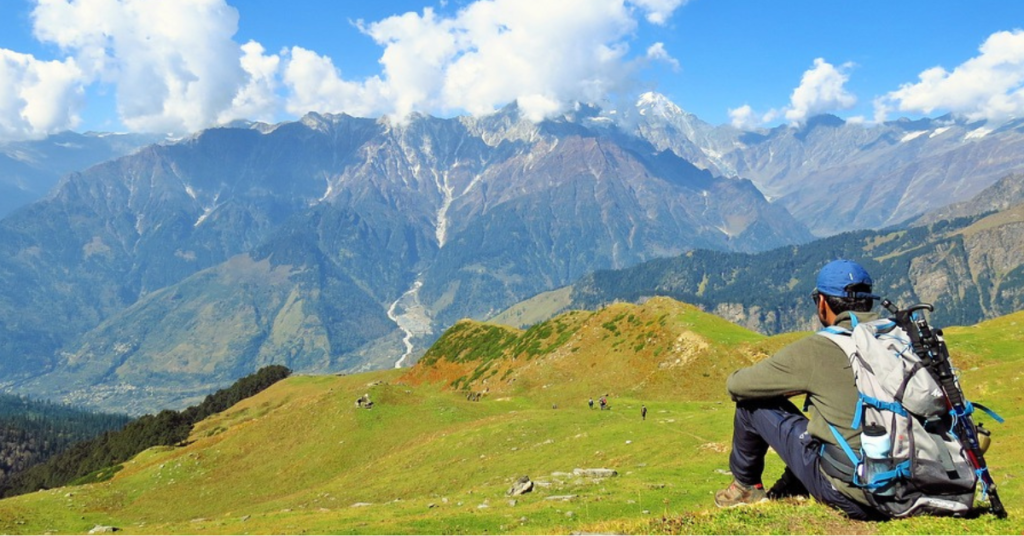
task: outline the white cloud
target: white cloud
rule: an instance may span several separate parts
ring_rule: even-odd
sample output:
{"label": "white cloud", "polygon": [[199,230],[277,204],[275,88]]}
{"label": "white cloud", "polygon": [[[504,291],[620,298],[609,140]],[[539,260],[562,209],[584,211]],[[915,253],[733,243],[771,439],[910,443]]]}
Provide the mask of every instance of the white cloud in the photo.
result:
{"label": "white cloud", "polygon": [[621,94],[630,88],[632,72],[655,60],[678,66],[660,42],[637,54],[629,51],[642,16],[654,24],[665,24],[684,0],[475,0],[452,15],[438,15],[430,8],[373,22],[358,22],[358,28],[382,47],[380,74],[359,80],[345,79],[330,57],[296,46],[269,55],[259,42],[235,43],[239,13],[224,0],[37,0],[32,15],[34,37],[42,43],[58,46],[63,58],[45,62],[31,56],[0,50],[0,135],[8,138],[41,135],[75,126],[86,95],[111,88],[121,122],[130,130],[184,133],[239,118],[273,120],[283,111],[298,115],[311,111],[404,117],[412,112],[484,114],[517,100],[525,116],[537,120],[563,112],[578,101],[597,102]]}
{"label": "white cloud", "polygon": [[884,121],[890,112],[897,111],[930,114],[938,110],[943,110],[964,116],[971,120],[986,120],[999,123],[1024,114],[1024,30],[995,32],[979,47],[980,54],[958,66],[950,72],[941,67],[934,67],[921,73],[917,83],[903,85],[897,90],[875,100],[875,121]]}
{"label": "white cloud", "polygon": [[653,24],[664,25],[670,17],[674,10],[686,3],[687,0],[631,0],[631,3],[636,5],[647,12],[647,20]]}
{"label": "white cloud", "polygon": [[73,128],[79,123],[78,113],[82,104],[81,72],[73,58],[62,61],[40,61],[31,56],[0,48],[0,140],[11,140],[43,137],[49,134]]}
{"label": "white cloud", "polygon": [[264,47],[255,41],[250,41],[241,47],[243,54],[241,65],[248,77],[248,83],[240,89],[233,99],[229,109],[219,114],[218,122],[226,123],[236,119],[245,119],[272,122],[278,111],[280,100],[276,93],[280,63],[280,57],[276,55],[264,55]]}
{"label": "white cloud", "polygon": [[773,109],[767,112],[759,114],[753,110],[751,106],[746,104],[737,108],[728,110],[731,125],[736,128],[750,131],[775,121],[780,115],[780,111]]}
{"label": "white cloud", "polygon": [[[362,30],[385,49],[380,60],[393,110],[387,111],[402,118],[414,111],[439,107],[438,95],[444,83],[446,69],[460,50],[457,41],[464,30],[456,27],[456,20],[438,18],[430,8],[426,8],[422,15],[410,12],[403,15],[390,17],[379,22],[362,26]],[[369,79],[368,84],[377,84],[380,79]]]}
{"label": "white cloud", "polygon": [[649,47],[647,50],[647,58],[651,60],[658,60],[663,61],[672,66],[674,70],[678,70],[680,67],[680,63],[666,51],[662,42],[657,42]]}
{"label": "white cloud", "polygon": [[812,116],[852,108],[857,102],[856,97],[847,91],[844,87],[849,78],[847,72],[853,65],[849,63],[844,64],[838,68],[820,58],[816,58],[812,68],[803,73],[800,85],[792,91],[790,105],[779,109],[772,109],[763,113],[757,113],[748,105],[729,110],[732,125],[738,128],[749,130],[772,123],[782,117],[793,123],[801,123]]}
{"label": "white cloud", "polygon": [[759,120],[755,116],[753,109],[747,104],[745,104],[738,108],[727,110],[733,127],[740,129],[745,130],[752,130],[758,126],[759,126]]}
{"label": "white cloud", "polygon": [[132,130],[163,132],[187,132],[207,126],[220,114],[229,108],[240,88],[247,84],[246,73],[241,64],[242,50],[231,38],[237,30],[238,13],[222,0],[41,0],[33,13],[35,35],[42,41],[53,43],[73,53],[86,74],[116,85],[118,109],[122,122]]}
{"label": "white cloud", "polygon": [[331,59],[300,47],[292,47],[283,72],[283,82],[290,90],[286,106],[288,112],[297,115],[302,115],[310,111],[323,112],[343,112],[358,116],[371,116],[388,103],[384,98],[385,90],[379,78],[375,77],[364,83],[347,82],[341,78]]}
{"label": "white cloud", "polygon": [[785,112],[785,117],[792,122],[800,123],[812,116],[824,113],[851,108],[856,104],[857,100],[855,96],[845,90],[844,86],[849,77],[846,71],[853,66],[848,63],[837,68],[821,58],[816,58],[812,68],[804,73],[800,84],[792,93],[790,106]]}
{"label": "white cloud", "polygon": [[[407,13],[372,23],[359,22],[359,28],[384,48],[380,61],[383,68],[381,75],[359,82],[346,82],[329,58],[293,52],[284,81],[290,92],[288,110],[311,109],[353,113],[357,115],[392,114],[401,118],[413,111],[440,113],[466,111],[473,114],[487,114],[515,100],[530,119],[541,119],[565,111],[576,101],[595,102],[628,88],[634,64],[629,59],[629,40],[638,26],[632,10],[621,0],[479,0],[446,18],[427,8],[421,13]],[[682,1],[656,2],[633,2],[650,16],[666,18]],[[661,46],[651,53],[664,55],[658,59],[674,62]]]}
{"label": "white cloud", "polygon": [[[619,0],[571,0],[555,3],[545,0],[498,0],[472,4],[449,23],[449,29],[458,36],[456,55],[451,56],[444,67],[442,88],[438,97],[443,108],[467,110],[474,114],[487,113],[516,99],[527,116],[537,119],[565,109],[575,100],[594,101],[624,86],[626,70],[621,60],[628,48],[621,39],[635,28],[635,22]],[[388,46],[383,61],[396,49],[406,45],[403,35]]]}
{"label": "white cloud", "polygon": [[79,66],[74,86],[81,88],[94,83],[112,84],[121,121],[131,130],[184,133],[236,118],[271,119],[279,106],[275,92],[279,57],[263,55],[263,47],[253,41],[241,47],[233,41],[239,14],[223,0],[39,0],[32,14],[34,36],[42,42],[55,44],[71,58],[64,61]]}

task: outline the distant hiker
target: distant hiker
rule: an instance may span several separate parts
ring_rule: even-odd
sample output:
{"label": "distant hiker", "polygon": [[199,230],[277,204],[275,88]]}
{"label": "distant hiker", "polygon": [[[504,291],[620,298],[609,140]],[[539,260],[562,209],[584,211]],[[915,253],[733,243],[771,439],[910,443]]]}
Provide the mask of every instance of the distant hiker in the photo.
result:
{"label": "distant hiker", "polygon": [[599,400],[600,410],[604,410],[606,407],[607,402],[605,397],[601,397]]}
{"label": "distant hiker", "polygon": [[594,402],[592,397],[591,397],[588,402],[589,408],[592,410],[594,406]]}
{"label": "distant hiker", "polygon": [[641,412],[642,420],[646,420],[647,409],[645,405],[642,405],[641,410]]}
{"label": "distant hiker", "polygon": [[[787,465],[782,481],[792,483],[788,490],[773,488],[773,492],[807,494],[856,520],[884,518],[870,503],[863,490],[852,484],[852,479],[844,480],[829,474],[838,474],[826,468],[836,456],[837,443],[832,428],[857,452],[861,447],[860,430],[851,427],[859,399],[848,357],[842,349],[826,337],[811,335],[786,346],[769,358],[733,373],[727,380],[728,392],[736,403],[730,467],[734,480],[728,488],[715,494],[715,504],[720,507],[731,507],[768,500],[762,484],[764,458],[769,447],[775,450]],[[820,322],[824,327],[837,326],[849,329],[855,321],[866,322],[877,319],[878,315],[870,312],[877,296],[872,293],[872,278],[859,264],[847,259],[827,263],[819,272],[812,298]],[[810,418],[804,416],[787,397],[805,394]]]}

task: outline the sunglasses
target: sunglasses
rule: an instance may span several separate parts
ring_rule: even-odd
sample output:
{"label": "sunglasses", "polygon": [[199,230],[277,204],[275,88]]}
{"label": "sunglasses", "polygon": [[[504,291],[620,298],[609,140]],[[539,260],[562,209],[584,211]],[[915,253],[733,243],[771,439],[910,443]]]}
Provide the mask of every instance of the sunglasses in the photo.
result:
{"label": "sunglasses", "polygon": [[819,303],[820,293],[816,288],[810,295],[811,298],[814,304],[816,305]]}

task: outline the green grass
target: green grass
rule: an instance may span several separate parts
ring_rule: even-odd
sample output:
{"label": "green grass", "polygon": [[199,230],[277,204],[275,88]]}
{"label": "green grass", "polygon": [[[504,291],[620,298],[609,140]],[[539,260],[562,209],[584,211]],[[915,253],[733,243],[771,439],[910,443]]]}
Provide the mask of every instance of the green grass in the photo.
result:
{"label": "green grass", "polygon": [[123,465],[118,465],[101,469],[79,478],[72,481],[70,485],[77,486],[110,480],[116,473],[123,469]]}
{"label": "green grass", "polygon": [[[672,381],[689,381],[685,392],[652,380],[639,386],[613,384],[612,411],[590,410],[578,394],[609,385],[589,377],[616,363],[659,370],[658,362],[608,352],[607,361],[590,370],[585,363],[598,357],[587,348],[528,362],[533,386],[470,402],[441,382],[412,384],[397,370],[346,376],[294,376],[198,425],[187,447],[150,449],[133,459],[107,481],[0,500],[0,533],[84,533],[97,524],[116,526],[129,533],[196,534],[288,533],[399,534],[687,533],[710,534],[765,533],[798,534],[1010,534],[1024,530],[1024,462],[1021,382],[1024,348],[1017,326],[1024,326],[1024,316],[1008,317],[980,327],[946,330],[970,398],[990,404],[1008,418],[1005,425],[990,424],[995,442],[987,457],[1011,518],[944,519],[928,518],[876,523],[856,522],[812,501],[784,501],[726,511],[713,508],[713,492],[726,486],[732,412],[719,376],[703,377],[712,358],[723,362],[729,352],[769,351],[795,336],[765,339],[692,310],[662,303],[637,311],[632,320],[620,310],[592,319],[594,333],[607,332],[601,325],[615,316],[623,338],[633,341],[664,321],[666,330],[687,325],[711,341],[713,333],[731,342],[694,355],[693,370],[673,369]],[[512,501],[506,490],[523,474],[538,483],[534,491]],[[602,480],[573,477],[574,468],[614,468],[619,476]],[[769,484],[783,471],[779,458],[770,453],[764,481]],[[376,406],[371,410],[356,409],[354,400],[369,393]],[[565,332],[552,323],[545,346]],[[571,361],[575,374],[562,375],[560,367]],[[639,419],[640,404],[649,408],[646,422]],[[572,495],[569,501],[546,501],[546,497]],[[612,377],[625,377],[627,368],[617,368]],[[581,315],[580,333],[589,330]]]}
{"label": "green grass", "polygon": [[695,332],[696,332],[718,344],[733,345],[741,343],[748,343],[764,339],[764,336],[731,323],[717,316],[704,313],[694,306],[684,305],[679,313],[675,315],[675,321]]}

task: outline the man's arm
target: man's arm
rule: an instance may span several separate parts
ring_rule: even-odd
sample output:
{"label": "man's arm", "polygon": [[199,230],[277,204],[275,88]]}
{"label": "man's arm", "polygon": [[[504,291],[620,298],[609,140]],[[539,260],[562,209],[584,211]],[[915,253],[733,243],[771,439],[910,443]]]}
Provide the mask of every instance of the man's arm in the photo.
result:
{"label": "man's arm", "polygon": [[785,347],[769,358],[749,367],[735,371],[727,380],[727,389],[733,400],[739,402],[745,400],[784,397],[807,392],[808,379],[812,371],[808,358],[814,355],[809,353],[805,339]]}

